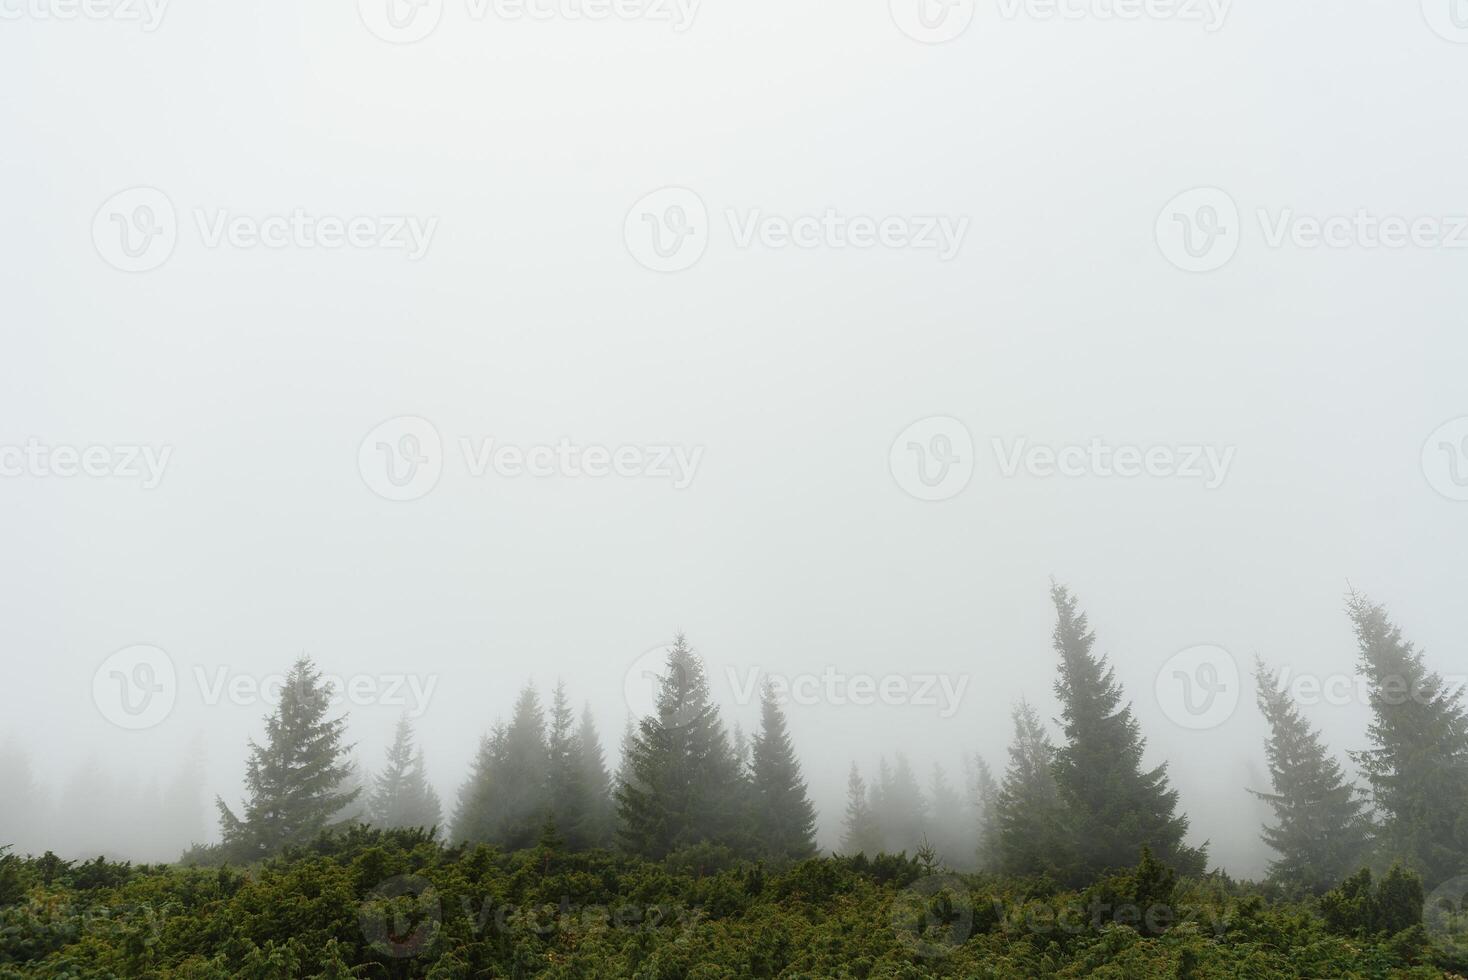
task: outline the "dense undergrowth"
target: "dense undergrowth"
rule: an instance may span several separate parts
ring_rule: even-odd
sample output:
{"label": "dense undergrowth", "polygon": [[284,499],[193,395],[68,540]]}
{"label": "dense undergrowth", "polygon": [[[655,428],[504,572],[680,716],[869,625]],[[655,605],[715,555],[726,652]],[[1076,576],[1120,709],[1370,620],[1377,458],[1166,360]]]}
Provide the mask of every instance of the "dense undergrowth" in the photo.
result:
{"label": "dense undergrowth", "polygon": [[1359,875],[1322,900],[1290,898],[1216,876],[1180,880],[1145,854],[1138,866],[1076,893],[1042,880],[950,874],[921,857],[817,858],[780,869],[737,861],[717,847],[693,848],[656,863],[606,852],[566,853],[552,844],[510,854],[486,846],[446,847],[423,833],[355,828],[254,867],[161,866],[0,856],[0,977],[324,978],[621,977],[655,980],[743,978],[1115,977],[1440,977],[1468,971],[1468,961],[1439,918],[1422,925],[1422,888],[1410,874]]}

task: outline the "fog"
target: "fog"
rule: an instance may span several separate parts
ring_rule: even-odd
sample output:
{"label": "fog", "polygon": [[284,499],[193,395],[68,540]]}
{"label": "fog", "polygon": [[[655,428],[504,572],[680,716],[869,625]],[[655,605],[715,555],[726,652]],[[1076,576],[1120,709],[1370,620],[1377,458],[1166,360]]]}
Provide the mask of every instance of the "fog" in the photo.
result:
{"label": "fog", "polygon": [[1147,763],[1163,763],[1210,864],[1244,877],[1263,874],[1264,724],[1254,704],[1253,657],[1307,680],[1302,709],[1340,759],[1365,746],[1370,709],[1353,682],[1357,648],[1343,604],[1353,588],[1384,604],[1436,671],[1462,671],[1468,522],[1468,364],[1464,104],[1468,38],[1428,4],[1373,4],[1349,16],[1271,4],[1194,5],[1202,17],[1045,16],[1026,4],[979,5],[965,30],[940,44],[896,4],[654,3],[645,16],[528,16],[446,0],[435,30],[413,41],[364,4],[138,5],[137,16],[60,16],[63,3],[4,6],[0,267],[0,650],[6,667],[0,721],[0,845],[160,861],[219,836],[215,796],[235,807],[278,680],[303,653],[345,687],[338,705],[363,772],[378,770],[399,717],[412,717],[433,785],[449,810],[481,740],[528,683],[589,705],[613,769],[623,726],[649,708],[662,649],[681,630],[704,659],[726,724],[756,729],[760,679],[787,684],[786,713],[827,851],[839,843],[848,769],[906,757],[925,786],[936,762],[957,786],[975,753],[1002,776],[1016,701],[1029,699],[1058,738],[1052,577],[1077,595],[1147,738]]}

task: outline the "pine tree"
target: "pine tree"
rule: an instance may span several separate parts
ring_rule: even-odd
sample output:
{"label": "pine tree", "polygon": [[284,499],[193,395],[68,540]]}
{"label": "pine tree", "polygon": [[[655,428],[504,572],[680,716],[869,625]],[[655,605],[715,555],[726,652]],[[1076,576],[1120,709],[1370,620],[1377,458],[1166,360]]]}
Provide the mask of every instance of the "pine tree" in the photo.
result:
{"label": "pine tree", "polygon": [[528,685],[520,692],[510,723],[506,729],[502,745],[491,780],[495,790],[490,799],[489,841],[508,851],[531,847],[539,836],[548,807],[547,792],[548,752],[545,721],[539,698],[533,686]]}
{"label": "pine tree", "polygon": [[468,776],[461,786],[452,823],[454,841],[464,842],[489,842],[494,834],[495,798],[498,789],[497,780],[502,769],[506,731],[502,724],[496,724],[487,736],[482,737]]}
{"label": "pine tree", "polygon": [[416,748],[413,726],[405,713],[398,721],[393,742],[387,751],[385,768],[374,779],[368,802],[368,811],[372,824],[387,828],[432,828],[442,825],[442,808],[437,794],[428,782],[424,757],[421,747]]}
{"label": "pine tree", "polygon": [[1078,861],[1074,880],[1085,881],[1111,870],[1134,866],[1143,847],[1183,874],[1202,874],[1206,861],[1205,851],[1184,844],[1189,820],[1177,812],[1178,795],[1168,784],[1165,764],[1144,771],[1141,764],[1146,742],[1105,657],[1091,653],[1095,638],[1074,598],[1062,585],[1054,584],[1051,596],[1059,615],[1052,639],[1061,664],[1055,691],[1061,701],[1066,742],[1055,755],[1056,780],[1067,809]]}
{"label": "pine tree", "polygon": [[873,808],[877,824],[883,829],[884,851],[914,853],[924,844],[927,829],[928,813],[926,800],[908,760],[902,753],[897,753],[895,767],[889,766],[885,758],[880,760],[878,785],[873,795]]}
{"label": "pine tree", "polygon": [[703,663],[680,633],[669,653],[666,674],[662,677],[655,714],[642,719],[629,742],[617,794],[619,833],[627,849],[644,857],[662,858],[673,851],[702,842],[730,843],[738,832],[740,777],[734,753],[710,693]]}
{"label": "pine tree", "polygon": [[973,832],[973,823],[963,797],[951,784],[943,767],[935,762],[932,769],[930,785],[929,824],[928,839],[947,867],[966,868],[972,865],[977,852],[977,842]]}
{"label": "pine tree", "polygon": [[1258,659],[1255,670],[1258,706],[1272,730],[1265,747],[1274,792],[1253,792],[1274,810],[1275,824],[1264,828],[1262,838],[1280,856],[1270,864],[1270,877],[1285,887],[1322,895],[1360,867],[1369,847],[1372,829],[1361,794],[1347,779],[1338,762],[1330,756],[1316,731],[1303,719],[1287,692],[1281,689],[1278,676]]}
{"label": "pine tree", "polygon": [[1460,692],[1448,688],[1441,677],[1427,668],[1423,658],[1381,607],[1354,593],[1347,604],[1360,647],[1360,668],[1371,685],[1370,704],[1374,718],[1368,730],[1371,747],[1354,755],[1368,782],[1373,800],[1381,816],[1381,858],[1400,861],[1421,875],[1428,889],[1468,871],[1468,722]]}
{"label": "pine tree", "polygon": [[547,779],[548,806],[560,835],[569,849],[580,850],[593,846],[596,836],[598,819],[574,725],[575,720],[563,682],[558,682],[553,693],[547,749],[549,760]]}
{"label": "pine tree", "polygon": [[1072,867],[1071,843],[1067,835],[1066,814],[1054,773],[1055,749],[1035,709],[1022,700],[1013,711],[1014,736],[1008,751],[1009,761],[995,802],[990,858],[994,870],[1013,875],[1049,874],[1059,878]]}
{"label": "pine tree", "polygon": [[614,831],[615,819],[611,795],[611,778],[608,772],[600,738],[588,704],[583,710],[576,738],[576,747],[581,776],[588,792],[591,809],[591,818],[588,829],[589,847],[610,847]]}
{"label": "pine tree", "polygon": [[988,765],[982,757],[976,753],[966,760],[966,784],[968,801],[973,815],[973,838],[976,843],[975,851],[976,867],[982,871],[996,871],[1000,860],[997,807],[1000,790]]}
{"label": "pine tree", "polygon": [[272,855],[287,845],[304,843],[328,825],[333,815],[356,799],[356,791],[343,792],[339,789],[352,770],[344,761],[352,746],[343,744],[346,716],[328,720],[329,694],[316,667],[304,656],[293,665],[285,680],[277,708],[266,720],[266,741],[263,746],[251,740],[245,783],[249,797],[239,818],[217,797],[223,847],[235,860],[252,861]]}
{"label": "pine tree", "polygon": [[843,825],[843,834],[840,845],[841,853],[848,855],[865,854],[872,856],[882,852],[882,836],[871,807],[867,788],[854,761],[850,768],[848,777],[847,800]]}
{"label": "pine tree", "polygon": [[773,689],[767,685],[761,694],[761,728],[752,741],[750,775],[756,844],[759,852],[777,860],[801,860],[815,855],[815,809],[808,797],[807,791],[782,712]]}

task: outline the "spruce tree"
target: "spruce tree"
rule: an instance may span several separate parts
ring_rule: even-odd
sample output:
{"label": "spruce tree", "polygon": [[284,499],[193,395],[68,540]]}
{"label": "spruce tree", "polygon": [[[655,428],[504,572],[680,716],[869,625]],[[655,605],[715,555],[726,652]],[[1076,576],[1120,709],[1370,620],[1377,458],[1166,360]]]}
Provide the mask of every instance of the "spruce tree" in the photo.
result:
{"label": "spruce tree", "polygon": [[871,806],[867,788],[854,761],[849,769],[846,807],[841,844],[841,853],[848,855],[864,854],[874,856],[883,850],[882,835]]}
{"label": "spruce tree", "polygon": [[923,845],[927,831],[928,811],[927,802],[909,762],[903,753],[897,753],[895,766],[889,766],[885,758],[880,760],[878,784],[873,795],[873,808],[877,823],[883,830],[884,850],[890,853],[914,853]]}
{"label": "spruce tree", "polygon": [[598,814],[595,809],[581,752],[573,726],[575,721],[563,682],[558,682],[553,694],[547,749],[549,764],[547,779],[548,805],[559,833],[567,847],[577,851],[593,846],[596,837]]}
{"label": "spruce tree", "polygon": [[601,741],[588,704],[583,709],[576,737],[576,747],[581,777],[587,789],[591,810],[591,820],[588,828],[589,847],[606,847],[611,844],[614,831],[615,818],[611,795],[611,778],[608,772]]}
{"label": "spruce tree", "polygon": [[1360,667],[1371,686],[1369,699],[1374,718],[1368,730],[1370,748],[1354,754],[1381,817],[1381,857],[1388,861],[1399,860],[1420,874],[1429,890],[1449,878],[1468,873],[1468,723],[1460,691],[1449,689],[1440,676],[1427,668],[1423,657],[1402,634],[1383,608],[1354,593],[1347,604],[1360,649]]}
{"label": "spruce tree", "polygon": [[974,821],[961,793],[954,788],[942,766],[934,763],[930,783],[929,823],[928,840],[948,867],[966,868],[972,865],[977,852],[977,843],[974,834]]}
{"label": "spruce tree", "polygon": [[459,791],[455,812],[452,820],[453,840],[463,842],[489,842],[493,833],[494,807],[497,774],[502,770],[506,732],[503,724],[496,724],[488,735],[482,737],[469,773]]}
{"label": "spruce tree", "polygon": [[997,808],[1000,789],[984,759],[976,753],[966,760],[966,785],[969,806],[972,812],[973,839],[976,843],[974,856],[979,871],[996,871],[999,864],[999,842]]}
{"label": "spruce tree", "polygon": [[1178,795],[1168,784],[1165,764],[1145,771],[1141,766],[1146,742],[1105,657],[1092,653],[1095,637],[1075,599],[1062,585],[1054,584],[1051,592],[1058,616],[1052,642],[1061,659],[1056,691],[1061,703],[1066,742],[1057,751],[1055,765],[1056,781],[1066,806],[1078,861],[1073,881],[1086,881],[1108,871],[1134,866],[1144,845],[1160,860],[1183,874],[1200,874],[1205,870],[1206,852],[1186,845],[1187,817],[1177,812]]}
{"label": "spruce tree", "polygon": [[490,799],[489,841],[507,850],[518,850],[533,846],[540,834],[548,808],[547,795],[547,777],[549,762],[545,721],[539,698],[533,686],[527,685],[518,697],[510,724],[505,730],[503,742],[491,780],[495,789]]}
{"label": "spruce tree", "polygon": [[244,862],[269,857],[288,845],[305,843],[328,825],[332,817],[355,800],[358,790],[343,792],[339,789],[352,772],[345,760],[352,746],[343,744],[346,718],[328,719],[329,693],[312,661],[303,657],[295,663],[286,677],[278,706],[266,720],[266,740],[264,746],[250,740],[246,777],[248,798],[239,817],[220,798],[215,799],[220,814],[223,849],[232,859]]}
{"label": "spruce tree", "polygon": [[786,725],[786,721],[772,688],[767,685],[761,694],[761,728],[752,741],[750,771],[755,842],[759,852],[777,860],[801,860],[815,855],[815,810],[810,800]]}
{"label": "spruce tree", "polygon": [[1250,791],[1270,805],[1276,821],[1263,829],[1263,839],[1279,855],[1270,865],[1270,877],[1284,887],[1322,895],[1360,867],[1370,844],[1372,826],[1365,811],[1366,801],[1346,777],[1339,763],[1328,753],[1317,732],[1304,719],[1275,674],[1260,660],[1256,660],[1256,697],[1260,710],[1271,727],[1266,750],[1273,792]]}
{"label": "spruce tree", "polygon": [[398,721],[393,742],[387,751],[384,769],[374,776],[372,788],[368,796],[368,810],[371,823],[386,828],[432,828],[442,825],[442,808],[437,794],[428,782],[423,750],[415,746],[415,737],[411,722],[405,713]]}
{"label": "spruce tree", "polygon": [[994,820],[988,855],[993,870],[1015,875],[1049,874],[1053,877],[1063,877],[1072,868],[1071,843],[1067,833],[1065,809],[1054,774],[1055,749],[1035,709],[1022,700],[1013,710],[1014,736],[1008,750],[1009,761],[994,806]]}
{"label": "spruce tree", "polygon": [[661,679],[655,713],[642,719],[631,736],[617,793],[619,833],[627,849],[644,857],[661,858],[676,850],[702,842],[729,844],[739,829],[738,799],[742,783],[736,758],[710,693],[702,661],[679,633],[669,653],[666,673]]}

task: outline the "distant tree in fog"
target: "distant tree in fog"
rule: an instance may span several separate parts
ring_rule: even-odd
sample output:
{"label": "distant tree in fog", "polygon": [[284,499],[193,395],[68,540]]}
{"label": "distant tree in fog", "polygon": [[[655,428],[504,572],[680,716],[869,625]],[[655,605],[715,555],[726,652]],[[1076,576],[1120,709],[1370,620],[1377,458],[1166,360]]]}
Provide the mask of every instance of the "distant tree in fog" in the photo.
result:
{"label": "distant tree in fog", "polygon": [[816,811],[808,796],[807,789],[782,710],[771,687],[765,686],[761,699],[761,726],[751,745],[752,814],[754,842],[758,852],[775,859],[797,860],[815,856]]}
{"label": "distant tree in fog", "polygon": [[370,820],[374,825],[390,828],[429,828],[442,826],[442,810],[440,800],[428,780],[423,750],[416,745],[415,734],[410,720],[405,713],[397,722],[394,739],[387,750],[384,768],[374,776],[367,803]]}

